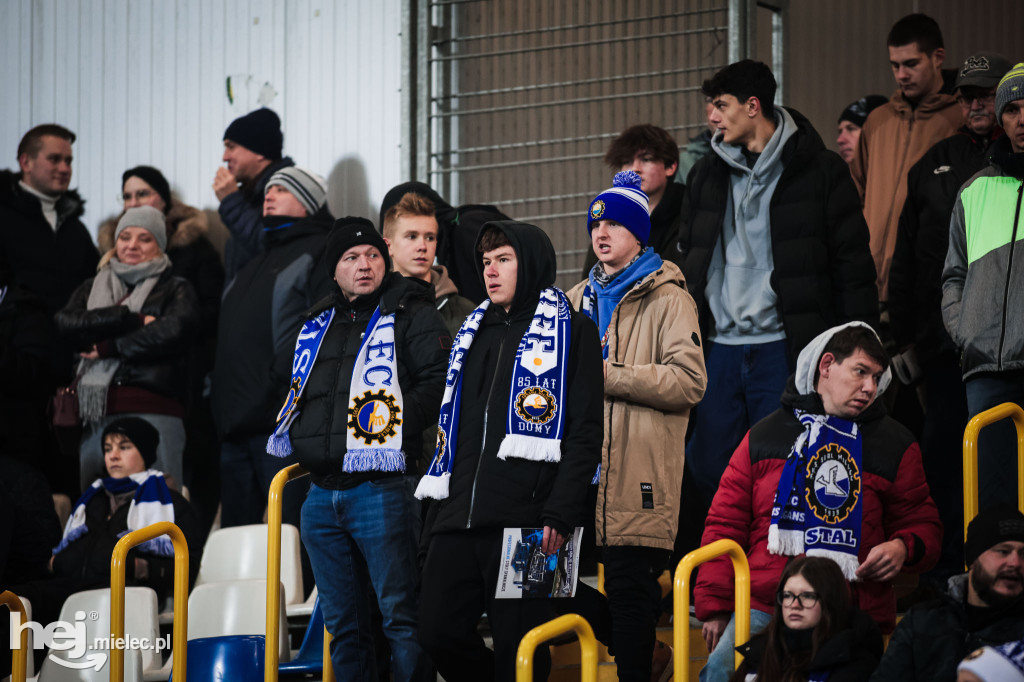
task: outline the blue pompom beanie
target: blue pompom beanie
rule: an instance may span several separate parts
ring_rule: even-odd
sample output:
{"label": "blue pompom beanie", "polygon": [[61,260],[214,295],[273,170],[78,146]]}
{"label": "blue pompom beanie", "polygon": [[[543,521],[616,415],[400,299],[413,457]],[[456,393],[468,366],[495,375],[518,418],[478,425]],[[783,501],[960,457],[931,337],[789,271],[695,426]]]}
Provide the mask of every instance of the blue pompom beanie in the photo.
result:
{"label": "blue pompom beanie", "polygon": [[647,246],[651,228],[648,197],[641,189],[641,176],[633,170],[616,172],[612,187],[598,195],[589,207],[587,222],[588,234],[592,229],[593,223],[600,220],[612,220],[626,227],[640,242],[642,246]]}

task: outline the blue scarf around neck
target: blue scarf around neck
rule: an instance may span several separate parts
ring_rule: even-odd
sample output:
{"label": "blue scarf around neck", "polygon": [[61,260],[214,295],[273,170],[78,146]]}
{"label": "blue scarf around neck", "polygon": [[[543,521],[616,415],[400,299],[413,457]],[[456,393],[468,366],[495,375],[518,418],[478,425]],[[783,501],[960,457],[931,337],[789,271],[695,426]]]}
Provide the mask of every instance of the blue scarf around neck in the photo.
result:
{"label": "blue scarf around neck", "polygon": [[604,266],[600,263],[594,265],[584,289],[581,304],[581,311],[597,324],[601,340],[604,360],[608,358],[608,337],[607,332],[614,310],[625,295],[648,276],[662,266],[663,261],[654,249],[646,246],[636,259],[620,272],[613,275],[609,282],[602,284],[595,276],[595,270]]}

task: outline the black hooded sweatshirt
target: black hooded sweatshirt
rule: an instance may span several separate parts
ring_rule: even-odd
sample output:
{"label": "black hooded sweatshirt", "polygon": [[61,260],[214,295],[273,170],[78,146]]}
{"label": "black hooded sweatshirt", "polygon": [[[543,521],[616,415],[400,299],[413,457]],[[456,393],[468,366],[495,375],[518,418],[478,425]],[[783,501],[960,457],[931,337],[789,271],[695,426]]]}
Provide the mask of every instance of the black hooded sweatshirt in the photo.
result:
{"label": "black hooded sweatshirt", "polygon": [[[599,461],[603,432],[603,374],[600,344],[596,326],[584,315],[572,312],[566,388],[564,396],[565,424],[560,463],[497,458],[498,447],[505,436],[513,371],[518,346],[533,318],[542,290],[554,285],[556,269],[555,252],[545,232],[532,225],[510,221],[486,222],[479,235],[494,226],[505,234],[516,254],[518,263],[516,291],[508,312],[496,304],[489,307],[464,361],[458,437],[449,486],[449,498],[432,505],[428,525],[432,534],[490,527],[530,527],[551,526],[566,535],[592,511],[586,508],[587,491]],[[476,261],[479,274],[483,277],[482,261]]]}

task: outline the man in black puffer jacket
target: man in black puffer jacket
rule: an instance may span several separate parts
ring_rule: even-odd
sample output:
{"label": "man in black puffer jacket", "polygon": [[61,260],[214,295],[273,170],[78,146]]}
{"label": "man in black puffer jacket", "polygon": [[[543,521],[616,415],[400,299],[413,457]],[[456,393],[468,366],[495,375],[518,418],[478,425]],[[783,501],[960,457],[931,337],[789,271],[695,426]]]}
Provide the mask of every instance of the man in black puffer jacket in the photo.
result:
{"label": "man in black puffer jacket", "polygon": [[687,468],[707,508],[733,452],[749,427],[775,410],[798,352],[823,330],[854,319],[876,324],[878,307],[874,267],[869,248],[869,234],[848,168],[838,155],[825,149],[819,135],[802,115],[791,109],[772,106],[776,81],[767,65],[746,59],[728,66],[703,85],[715,108],[708,118],[718,130],[712,142],[713,152],[700,161],[691,172],[681,215],[680,245],[682,269],[698,310],[709,382],[703,401],[696,411],[692,436],[687,446]]}
{"label": "man in black puffer jacket", "polygon": [[908,611],[894,632],[871,682],[954,682],[957,678],[957,666],[966,655],[983,646],[991,646],[1024,639],[1024,515],[1014,507],[1004,505],[987,508],[970,523],[965,544],[965,559],[970,568],[968,573],[950,578],[948,594],[937,600],[916,605]]}
{"label": "man in black puffer jacket", "polygon": [[383,618],[384,633],[391,647],[393,679],[402,682],[425,679],[429,664],[416,639],[418,508],[404,474],[421,453],[423,428],[436,421],[444,384],[445,362],[452,340],[434,305],[431,285],[390,272],[390,260],[384,239],[365,218],[338,219],[326,242],[324,271],[334,273],[338,288],[309,311],[295,348],[291,388],[267,451],[283,456],[290,445],[296,461],[312,473],[312,485],[302,509],[302,539],[311,560],[327,628],[335,635],[330,652],[338,680],[377,680],[366,584],[372,582]]}
{"label": "man in black puffer jacket", "polygon": [[[439,421],[438,452],[416,495],[437,499],[428,513],[424,537],[427,545],[418,637],[447,681],[513,680],[517,645],[526,631],[554,616],[548,599],[495,599],[504,527],[544,528],[542,550],[551,555],[585,518],[588,487],[598,465],[603,434],[602,352],[595,324],[584,315],[572,311],[563,293],[553,287],[556,269],[554,250],[546,234],[536,226],[509,221],[486,222],[477,238],[478,266],[490,303],[472,313],[458,335],[449,366],[446,394]],[[477,633],[478,619],[487,611],[495,648],[487,648]],[[537,650],[536,679],[545,679],[549,662],[545,651]],[[562,379],[544,378],[562,370]]]}
{"label": "man in black puffer jacket", "polygon": [[[326,184],[321,177],[297,167],[289,167],[276,172],[268,182],[264,206],[263,251],[241,269],[226,287],[220,311],[216,353],[212,383],[211,407],[221,442],[221,481],[222,527],[227,527],[261,522],[272,477],[289,462],[266,455],[266,444],[282,401],[290,370],[295,336],[303,320],[302,313],[331,290],[332,284],[322,260],[324,243],[333,220],[326,207]],[[283,521],[298,525],[302,498],[301,485],[295,484],[285,487]]]}

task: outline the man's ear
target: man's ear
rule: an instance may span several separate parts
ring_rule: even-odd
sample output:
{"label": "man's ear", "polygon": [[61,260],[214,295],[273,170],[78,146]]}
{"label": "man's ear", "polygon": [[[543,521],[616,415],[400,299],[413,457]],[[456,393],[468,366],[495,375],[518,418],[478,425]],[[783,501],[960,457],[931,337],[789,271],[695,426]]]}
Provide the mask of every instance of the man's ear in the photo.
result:
{"label": "man's ear", "polygon": [[30,158],[28,153],[23,153],[18,156],[18,161],[19,167],[22,173],[25,173],[27,170],[27,165]]}
{"label": "man's ear", "polygon": [[943,47],[938,47],[932,52],[931,57],[937,68],[941,68],[944,61],[945,52]]}
{"label": "man's ear", "polygon": [[756,96],[752,96],[745,102],[746,112],[748,117],[752,118],[762,111],[762,106],[759,100]]}
{"label": "man's ear", "polygon": [[818,368],[819,376],[822,378],[828,378],[831,367],[836,363],[836,357],[830,352],[826,352],[821,357],[819,361]]}

